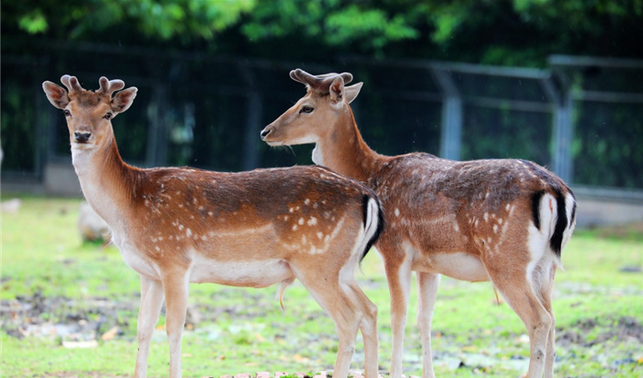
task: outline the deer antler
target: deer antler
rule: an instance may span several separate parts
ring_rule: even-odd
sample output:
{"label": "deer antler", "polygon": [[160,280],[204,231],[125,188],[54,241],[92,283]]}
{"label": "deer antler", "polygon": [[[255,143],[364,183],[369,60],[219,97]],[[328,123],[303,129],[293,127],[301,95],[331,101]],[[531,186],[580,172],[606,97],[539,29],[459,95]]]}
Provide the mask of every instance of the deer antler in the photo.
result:
{"label": "deer antler", "polygon": [[319,75],[313,75],[298,68],[290,72],[290,76],[293,80],[309,86],[313,89],[322,92],[327,93],[332,82],[338,77],[342,77],[346,85],[353,80],[352,74],[345,72],[340,74],[336,73],[331,73]]}
{"label": "deer antler", "polygon": [[71,76],[66,74],[61,77],[61,81],[65,86],[68,90],[69,93],[74,92],[80,92],[84,90],[75,76]]}
{"label": "deer antler", "polygon": [[121,80],[115,79],[117,80],[109,80],[103,76],[99,80],[100,88],[95,92],[106,95],[110,97],[114,92],[122,89],[125,87],[125,83]]}

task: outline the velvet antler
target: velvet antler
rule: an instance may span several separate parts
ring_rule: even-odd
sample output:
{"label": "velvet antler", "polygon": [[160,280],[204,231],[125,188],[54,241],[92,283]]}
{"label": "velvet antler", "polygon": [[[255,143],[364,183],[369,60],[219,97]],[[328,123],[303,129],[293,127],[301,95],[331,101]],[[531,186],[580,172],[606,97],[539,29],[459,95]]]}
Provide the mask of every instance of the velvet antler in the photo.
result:
{"label": "velvet antler", "polygon": [[319,75],[313,75],[299,68],[294,70],[290,71],[290,76],[293,80],[309,86],[310,87],[315,90],[324,93],[328,93],[330,86],[337,77],[342,77],[345,85],[349,83],[353,80],[352,74],[345,72],[340,74],[336,73],[331,73]]}
{"label": "velvet antler", "polygon": [[115,79],[117,80],[109,80],[104,76],[99,79],[100,88],[96,92],[112,97],[111,96],[113,93],[124,88],[126,84],[121,80]]}
{"label": "velvet antler", "polygon": [[80,92],[84,90],[75,76],[71,76],[66,74],[61,77],[61,81],[65,86],[67,88],[69,93],[76,92]]}

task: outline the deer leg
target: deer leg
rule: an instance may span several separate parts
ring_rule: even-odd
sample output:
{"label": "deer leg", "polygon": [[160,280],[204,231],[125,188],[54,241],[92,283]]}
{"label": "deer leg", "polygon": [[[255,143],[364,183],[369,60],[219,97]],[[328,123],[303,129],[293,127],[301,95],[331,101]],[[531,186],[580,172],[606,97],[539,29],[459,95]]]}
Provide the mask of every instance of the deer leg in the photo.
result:
{"label": "deer leg", "polygon": [[364,343],[365,365],[365,369],[364,374],[366,378],[378,378],[378,347],[377,324],[377,307],[368,298],[354,280],[348,284],[350,290],[349,295],[354,303],[357,305],[363,316],[360,327]]}
{"label": "deer leg", "polygon": [[541,302],[540,298],[535,294],[531,284],[528,279],[526,271],[519,269],[512,271],[507,270],[508,265],[504,265],[504,270],[497,271],[487,266],[489,274],[494,284],[503,295],[507,302],[522,320],[526,327],[529,335],[530,343],[530,361],[527,377],[532,378],[540,378],[543,376],[544,366],[548,344],[548,340],[553,320],[551,315],[545,308]]}
{"label": "deer leg", "polygon": [[134,375],[135,378],[146,378],[147,364],[151,339],[163,302],[163,288],[161,282],[140,275],[141,287],[141,299],[138,317],[137,327],[138,349],[136,364]]}
{"label": "deer leg", "polygon": [[351,360],[354,351],[354,346],[360,324],[362,321],[362,314],[344,290],[343,286],[339,281],[338,273],[332,274],[328,274],[325,272],[315,272],[314,277],[308,277],[304,275],[296,273],[297,277],[308,290],[314,298],[333,320],[336,326],[339,341],[337,357],[333,373],[333,378],[347,378]]}
{"label": "deer leg", "polygon": [[547,341],[547,345],[545,359],[544,378],[553,378],[554,374],[554,366],[556,357],[555,338],[555,326],[556,322],[555,317],[551,303],[551,296],[553,289],[553,285],[555,277],[556,268],[555,264],[552,264],[548,275],[545,276],[542,285],[541,290],[542,304],[551,316],[551,324]]}
{"label": "deer leg", "polygon": [[[411,263],[410,258],[406,258],[401,262],[386,261],[385,267],[389,286],[391,306],[392,352],[390,378],[401,378],[403,371],[402,367],[404,336],[406,323],[408,300],[410,290],[411,272]],[[386,254],[391,256],[394,254]]]}
{"label": "deer leg", "polygon": [[186,272],[178,273],[174,272],[165,276],[163,280],[163,284],[166,300],[166,328],[170,349],[170,378],[181,378],[181,339],[186,317],[188,294],[188,278]]}
{"label": "deer leg", "polygon": [[417,272],[418,286],[418,301],[417,324],[421,334],[421,338],[423,355],[423,378],[435,378],[432,362],[431,339],[431,326],[434,308],[441,275],[432,273]]}

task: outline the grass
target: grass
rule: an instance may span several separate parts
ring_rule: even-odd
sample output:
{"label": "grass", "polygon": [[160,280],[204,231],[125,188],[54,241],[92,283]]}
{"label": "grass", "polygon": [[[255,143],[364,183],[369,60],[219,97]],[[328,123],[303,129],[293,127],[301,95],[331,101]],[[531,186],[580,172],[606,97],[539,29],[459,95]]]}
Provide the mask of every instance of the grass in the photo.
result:
{"label": "grass", "polygon": [[[130,376],[133,371],[136,349],[136,318],[138,309],[139,285],[137,274],[126,266],[115,248],[82,243],[75,226],[79,200],[24,197],[19,213],[2,214],[1,333],[1,369],[3,377]],[[557,318],[558,348],[557,376],[590,377],[630,377],[643,375],[643,274],[620,272],[622,266],[643,267],[643,233],[639,227],[577,231],[562,256],[566,272],[558,273],[554,301]],[[293,285],[285,294],[286,310],[282,312],[276,297],[276,288],[256,289],[233,288],[205,284],[191,286],[190,299],[192,320],[183,336],[183,376],[214,376],[261,371],[315,372],[332,369],[337,349],[334,325],[300,284]],[[529,355],[524,326],[506,304],[497,305],[490,283],[471,284],[446,278],[442,280],[433,322],[433,344],[435,369],[438,376],[462,377],[479,376],[518,377],[525,373]],[[363,262],[363,273],[356,271],[359,283],[379,309],[380,366],[382,370],[389,370],[391,335],[387,284],[379,256],[373,250]],[[22,331],[50,329],[53,324],[86,324],[97,335],[98,347],[84,349],[70,349],[62,345],[66,338],[55,335],[20,337]],[[416,289],[412,290],[406,334],[404,365],[406,375],[421,375],[421,351],[419,335],[415,327]],[[149,377],[166,377],[169,353],[161,316],[152,344]],[[363,368],[362,342],[359,338],[351,367]],[[40,303],[45,309],[33,313],[7,310],[26,303],[35,306]],[[104,341],[99,337],[115,326],[119,331],[115,337]]]}

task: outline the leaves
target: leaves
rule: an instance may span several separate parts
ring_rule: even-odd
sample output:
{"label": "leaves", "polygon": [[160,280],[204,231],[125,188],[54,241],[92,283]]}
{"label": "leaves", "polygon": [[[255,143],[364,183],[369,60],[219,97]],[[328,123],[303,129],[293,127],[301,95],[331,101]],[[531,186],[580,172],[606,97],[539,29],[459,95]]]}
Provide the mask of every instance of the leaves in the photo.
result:
{"label": "leaves", "polygon": [[185,47],[201,46],[206,41],[209,48],[237,51],[241,43],[247,43],[264,54],[281,57],[285,53],[296,54],[305,47],[322,56],[327,52],[346,52],[380,56],[385,55],[440,58],[510,65],[543,66],[547,54],[556,53],[591,55],[636,56],[640,54],[635,36],[642,33],[643,0],[624,1],[544,0],[460,0],[452,1],[428,0],[390,0],[368,1],[330,0],[291,0],[269,1],[245,0],[90,0],[70,0],[63,2],[52,0],[4,0],[3,5],[3,33],[9,27],[28,35],[41,35],[66,40],[105,41],[134,43],[179,44]]}

